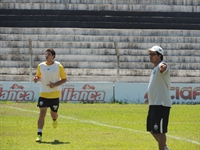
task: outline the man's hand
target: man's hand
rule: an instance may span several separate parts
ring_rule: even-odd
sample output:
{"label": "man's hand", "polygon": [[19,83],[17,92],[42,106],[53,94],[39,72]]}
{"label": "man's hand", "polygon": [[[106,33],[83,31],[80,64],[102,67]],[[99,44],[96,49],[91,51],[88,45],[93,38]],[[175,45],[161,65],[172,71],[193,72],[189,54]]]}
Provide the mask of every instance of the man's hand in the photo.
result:
{"label": "man's hand", "polygon": [[34,76],[34,80],[33,78],[34,83],[37,83],[38,82],[40,78],[38,76]]}
{"label": "man's hand", "polygon": [[51,88],[55,88],[53,87],[59,86],[67,81],[67,79],[63,79],[59,80],[59,81],[55,83],[49,82],[50,83],[45,86],[48,86]]}
{"label": "man's hand", "polygon": [[159,67],[160,69],[161,74],[162,73],[166,70],[167,66],[166,64],[162,63]]}
{"label": "man's hand", "polygon": [[49,86],[51,88],[53,88],[57,86],[53,83],[51,82],[48,84],[46,85]]}

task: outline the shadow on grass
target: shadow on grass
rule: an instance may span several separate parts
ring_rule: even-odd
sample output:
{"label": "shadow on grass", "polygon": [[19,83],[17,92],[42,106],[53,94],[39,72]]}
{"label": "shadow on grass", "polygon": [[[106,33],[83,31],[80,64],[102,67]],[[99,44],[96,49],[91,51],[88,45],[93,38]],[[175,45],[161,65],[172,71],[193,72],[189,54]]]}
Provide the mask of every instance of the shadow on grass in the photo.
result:
{"label": "shadow on grass", "polygon": [[70,142],[62,142],[58,140],[54,140],[53,142],[49,142],[43,141],[39,143],[44,144],[50,144],[54,145],[65,144],[70,144]]}

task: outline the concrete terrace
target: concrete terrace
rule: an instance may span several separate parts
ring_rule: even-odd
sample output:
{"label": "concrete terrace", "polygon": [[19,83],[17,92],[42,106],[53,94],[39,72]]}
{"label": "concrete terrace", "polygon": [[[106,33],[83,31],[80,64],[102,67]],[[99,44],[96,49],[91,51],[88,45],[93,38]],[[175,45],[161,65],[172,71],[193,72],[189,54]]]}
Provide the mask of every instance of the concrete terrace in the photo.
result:
{"label": "concrete terrace", "polygon": [[[1,0],[0,5],[0,68],[0,81],[30,81],[30,73],[35,74],[37,65],[44,60],[44,51],[48,48],[53,48],[57,51],[56,60],[61,62],[65,68],[68,76],[68,81],[109,81],[113,82],[117,81],[130,82],[148,82],[150,73],[153,66],[150,62],[146,50],[154,45],[160,45],[164,50],[164,60],[170,65],[171,71],[171,80],[175,83],[200,83],[200,20],[199,22],[200,13],[199,0],[188,1],[180,0],[175,2],[171,0],[163,1],[152,0],[148,1],[135,1],[133,2],[126,0],[121,1],[117,0],[106,0],[102,1],[94,0],[70,0],[66,1],[60,0],[47,0],[43,1],[35,0]],[[117,64],[117,54],[115,48],[114,42],[117,42],[119,53],[119,61]],[[32,40],[32,50],[33,54],[29,51],[29,40]],[[119,64],[119,78],[117,75],[117,70]],[[31,64],[30,59],[33,60]]]}

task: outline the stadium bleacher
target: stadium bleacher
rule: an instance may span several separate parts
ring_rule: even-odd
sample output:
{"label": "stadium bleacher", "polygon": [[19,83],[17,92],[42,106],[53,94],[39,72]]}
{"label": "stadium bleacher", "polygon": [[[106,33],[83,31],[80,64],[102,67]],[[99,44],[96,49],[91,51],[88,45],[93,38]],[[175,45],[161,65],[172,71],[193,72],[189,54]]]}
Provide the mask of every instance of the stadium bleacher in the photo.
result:
{"label": "stadium bleacher", "polygon": [[[69,81],[108,81],[113,82],[117,81],[128,82],[148,82],[150,73],[153,66],[149,61],[149,57],[147,54],[146,49],[159,44],[164,50],[164,60],[170,65],[171,71],[171,80],[175,83],[200,83],[200,4],[199,0],[191,0],[187,1],[183,0],[174,1],[170,0],[154,0],[146,1],[144,0],[131,2],[127,0],[106,0],[102,1],[94,0],[47,0],[43,1],[37,0],[0,0],[0,7],[0,78],[1,81],[30,81],[30,71],[35,75],[37,64],[44,60],[44,51],[48,48],[53,48],[57,51],[56,59],[62,63],[66,70]],[[114,42],[117,42],[119,53],[119,79],[117,76],[117,56]],[[30,45],[29,40],[32,40],[31,44],[33,55],[30,52]],[[29,63],[32,56],[33,63]]]}

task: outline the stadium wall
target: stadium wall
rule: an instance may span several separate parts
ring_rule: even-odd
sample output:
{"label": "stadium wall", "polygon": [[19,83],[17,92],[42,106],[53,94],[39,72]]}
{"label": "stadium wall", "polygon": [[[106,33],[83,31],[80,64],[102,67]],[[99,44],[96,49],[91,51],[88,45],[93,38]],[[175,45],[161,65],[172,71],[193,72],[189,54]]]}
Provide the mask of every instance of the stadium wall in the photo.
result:
{"label": "stadium wall", "polygon": [[[60,101],[64,102],[95,103],[115,103],[113,102],[122,103],[139,103],[141,104],[148,103],[147,93],[146,92],[148,83],[136,83],[114,82],[67,82],[61,86],[61,91],[62,89]],[[39,89],[40,83],[26,82],[0,82],[0,101],[7,101],[5,100],[16,102],[33,102],[38,100],[39,94]],[[200,104],[200,84],[192,84],[172,83],[170,90],[171,97],[173,104]]]}

